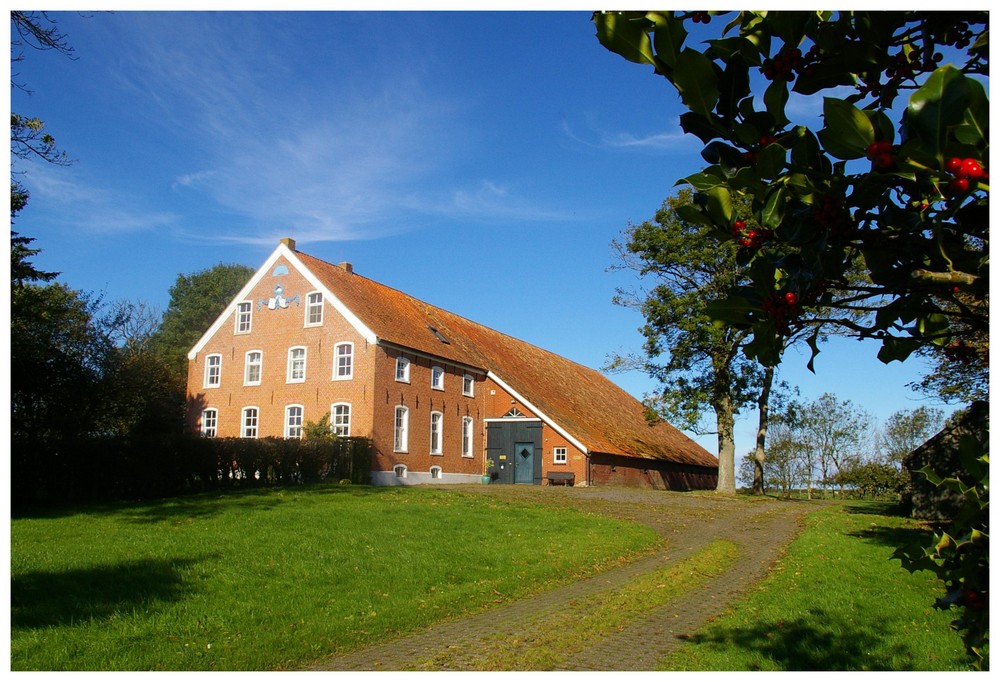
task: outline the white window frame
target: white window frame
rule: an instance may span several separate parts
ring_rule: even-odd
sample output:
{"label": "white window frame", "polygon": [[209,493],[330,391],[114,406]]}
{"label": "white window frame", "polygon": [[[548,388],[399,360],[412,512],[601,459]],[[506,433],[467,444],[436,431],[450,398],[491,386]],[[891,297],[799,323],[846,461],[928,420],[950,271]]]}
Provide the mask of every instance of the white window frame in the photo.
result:
{"label": "white window frame", "polygon": [[[288,353],[286,377],[286,383],[305,383],[307,362],[307,347],[303,346],[295,346],[288,349]],[[294,373],[296,362],[293,362],[293,352],[302,350],[301,367],[301,377],[295,378]]]}
{"label": "white window frame", "polygon": [[[322,326],[324,314],[324,302],[322,292],[316,291],[307,293],[306,298],[304,325],[306,327]],[[311,320],[313,313],[318,310],[318,320]]]}
{"label": "white window frame", "polygon": [[[241,417],[240,428],[241,438],[258,438],[259,434],[260,412],[259,408],[255,406],[244,406],[241,411]],[[252,410],[253,426],[248,425],[248,418]]]}
{"label": "white window frame", "polygon": [[475,391],[475,379],[473,375],[466,372],[463,376],[462,391],[463,395],[469,397],[474,397]]}
{"label": "white window frame", "polygon": [[[353,342],[339,342],[334,345],[333,376],[333,380],[349,380],[353,379],[353,364],[354,346]],[[348,353],[344,354],[341,353],[341,348],[346,348]],[[346,362],[343,366],[340,361],[346,357]]]}
{"label": "white window frame", "polygon": [[430,425],[429,440],[430,446],[429,450],[431,455],[443,455],[443,413],[439,411],[432,411],[430,414]]}
{"label": "white window frame", "polygon": [[[331,405],[330,418],[330,423],[331,431],[334,435],[346,437],[351,437],[351,404],[346,402],[339,402]],[[338,408],[346,408],[346,410],[340,410],[341,414],[338,416]]]}
{"label": "white window frame", "polygon": [[393,470],[397,478],[407,478],[407,473],[408,469],[406,465],[402,464],[398,464],[393,467]]}
{"label": "white window frame", "polygon": [[568,448],[564,446],[555,446],[553,449],[553,464],[568,464]]}
{"label": "white window frame", "polygon": [[395,381],[402,383],[410,383],[410,370],[411,362],[406,356],[398,356],[396,359],[395,374]]}
{"label": "white window frame", "polygon": [[252,317],[253,305],[252,301],[242,301],[237,304],[234,327],[234,334],[249,334],[252,329]]}
{"label": "white window frame", "polygon": [[204,379],[204,388],[217,388],[221,386],[222,355],[216,353],[206,356],[205,372]]}
{"label": "white window frame", "polygon": [[207,408],[202,411],[201,422],[201,433],[203,437],[210,438],[216,438],[218,431],[218,409],[214,408]]}
{"label": "white window frame", "polygon": [[394,411],[394,452],[399,452],[403,453],[408,452],[408,415],[409,411],[407,407],[403,405],[397,405]]}
{"label": "white window frame", "polygon": [[434,365],[431,370],[431,389],[443,391],[444,389],[444,383],[445,371],[443,367]]}
{"label": "white window frame", "polygon": [[433,480],[441,480],[443,476],[443,471],[442,467],[438,466],[432,466],[429,470],[430,478]]}
{"label": "white window frame", "polygon": [[[244,379],[244,386],[257,386],[261,385],[262,374],[263,350],[251,350],[246,352],[245,356]],[[257,369],[257,378],[255,381],[250,379],[250,370],[254,365]],[[251,354],[258,354],[258,359],[256,363],[251,362]]]}
{"label": "white window frame", "polygon": [[462,457],[473,458],[474,440],[474,421],[472,417],[466,416],[462,418]]}
{"label": "white window frame", "polygon": [[[301,439],[303,436],[304,414],[304,406],[300,404],[291,404],[285,406],[284,433],[284,438],[289,439]],[[297,417],[293,417],[293,409],[298,411]],[[294,420],[293,419],[297,420],[297,424]]]}

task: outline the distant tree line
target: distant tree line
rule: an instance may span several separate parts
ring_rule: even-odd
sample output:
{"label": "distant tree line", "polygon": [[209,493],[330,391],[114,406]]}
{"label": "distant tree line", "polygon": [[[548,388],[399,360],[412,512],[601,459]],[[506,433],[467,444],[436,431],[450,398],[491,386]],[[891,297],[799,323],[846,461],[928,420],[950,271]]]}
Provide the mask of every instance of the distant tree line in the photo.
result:
{"label": "distant tree line", "polygon": [[[943,411],[923,406],[913,410],[903,410],[893,413],[881,428],[867,411],[848,400],[840,400],[830,392],[808,402],[790,401],[771,415],[767,459],[764,465],[764,486],[768,493],[786,497],[797,496],[826,498],[833,495],[878,499],[897,499],[908,491],[910,474],[902,469],[902,460],[906,455],[940,430],[944,424]],[[742,484],[748,487],[753,482],[755,463],[754,453],[749,453],[740,461],[739,476]]]}

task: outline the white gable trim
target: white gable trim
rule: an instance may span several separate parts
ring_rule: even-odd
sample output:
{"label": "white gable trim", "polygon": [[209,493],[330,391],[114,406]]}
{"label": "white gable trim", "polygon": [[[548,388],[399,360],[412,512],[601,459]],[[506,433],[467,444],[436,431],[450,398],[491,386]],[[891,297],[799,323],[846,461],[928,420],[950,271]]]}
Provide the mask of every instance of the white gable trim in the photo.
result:
{"label": "white gable trim", "polygon": [[323,293],[325,301],[330,303],[334,309],[344,317],[358,333],[370,343],[374,344],[378,342],[377,336],[355,315],[309,270],[286,244],[280,243],[272,253],[189,352],[187,356],[189,360],[193,360],[209,341],[222,327],[231,316],[235,313],[238,303],[245,301],[247,296],[272,269],[279,258],[285,257],[316,290]]}
{"label": "white gable trim", "polygon": [[329,302],[335,310],[347,320],[355,330],[359,334],[370,344],[374,345],[378,343],[378,336],[362,322],[340,299],[335,296],[331,290],[306,267],[292,250],[287,248],[284,244],[280,244],[279,249],[285,249],[287,258],[295,267],[315,288],[323,293],[325,302]]}
{"label": "white gable trim", "polygon": [[[540,419],[569,441],[569,442],[586,455],[590,454],[588,448],[545,414],[491,371],[486,375],[494,381],[519,402],[523,404]],[[510,421],[510,419],[497,418],[496,421]]]}

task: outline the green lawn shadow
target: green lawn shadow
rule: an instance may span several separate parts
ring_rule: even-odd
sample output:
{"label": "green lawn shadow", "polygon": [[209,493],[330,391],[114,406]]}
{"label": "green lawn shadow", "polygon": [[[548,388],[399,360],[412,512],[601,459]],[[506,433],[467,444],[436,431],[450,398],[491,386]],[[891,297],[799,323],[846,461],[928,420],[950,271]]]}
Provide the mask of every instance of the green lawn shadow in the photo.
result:
{"label": "green lawn shadow", "polygon": [[[858,625],[820,609],[811,609],[807,616],[801,616],[788,621],[768,622],[737,628],[710,627],[707,631],[692,636],[686,640],[696,646],[732,648],[737,647],[750,654],[756,654],[770,661],[770,665],[751,666],[750,670],[769,669],[794,671],[890,670],[872,661],[870,651],[885,648],[884,639],[876,629]],[[897,645],[883,654],[886,659],[905,660],[910,656],[905,647]],[[894,667],[893,671],[913,669],[906,667]]]}
{"label": "green lawn shadow", "polygon": [[155,608],[156,603],[178,601],[190,592],[183,579],[182,570],[202,559],[150,559],[105,566],[59,572],[33,572],[11,577],[11,629],[50,627],[107,618],[124,611]]}

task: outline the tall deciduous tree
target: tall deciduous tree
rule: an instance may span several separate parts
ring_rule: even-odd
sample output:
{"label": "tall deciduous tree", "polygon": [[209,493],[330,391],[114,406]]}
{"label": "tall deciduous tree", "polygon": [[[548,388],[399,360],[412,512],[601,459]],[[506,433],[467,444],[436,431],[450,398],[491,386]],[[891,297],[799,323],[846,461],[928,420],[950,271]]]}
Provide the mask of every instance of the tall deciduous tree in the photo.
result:
{"label": "tall deciduous tree", "polygon": [[[719,472],[717,491],[735,493],[735,450],[734,429],[736,414],[759,399],[766,373],[742,354],[741,345],[748,338],[745,331],[713,324],[705,304],[722,297],[742,280],[735,245],[721,243],[700,221],[690,222],[683,215],[692,208],[690,191],[685,190],[666,200],[651,221],[627,227],[623,241],[612,242],[621,262],[616,267],[633,270],[652,285],[647,291],[619,291],[614,302],[640,310],[646,321],[641,330],[645,338],[644,357],[616,357],[609,368],[640,368],[661,383],[661,393],[646,400],[661,417],[697,432],[718,434]],[[707,408],[715,414],[714,429],[706,428],[701,420]]]}
{"label": "tall deciduous tree", "polygon": [[882,430],[882,438],[885,456],[889,461],[898,465],[908,454],[940,430],[944,424],[944,416],[942,410],[922,406],[914,410],[903,410],[895,412],[887,418]]}
{"label": "tall deciduous tree", "polygon": [[223,311],[254,273],[253,269],[246,266],[220,264],[211,268],[188,275],[179,275],[174,286],[170,290],[170,300],[159,327],[152,340],[152,347],[166,362],[181,382],[187,381],[187,354],[205,331]]}

